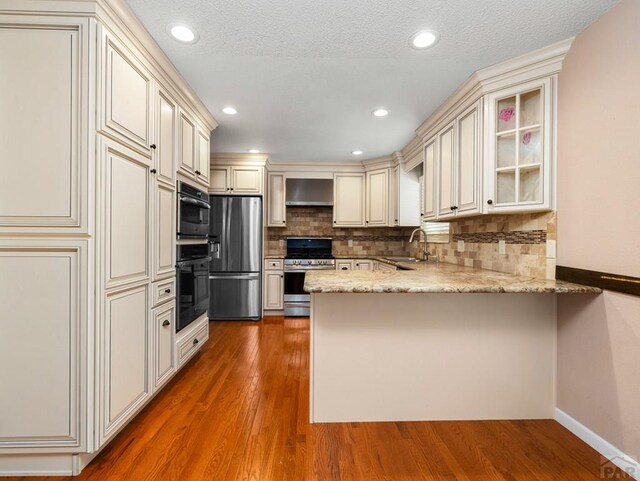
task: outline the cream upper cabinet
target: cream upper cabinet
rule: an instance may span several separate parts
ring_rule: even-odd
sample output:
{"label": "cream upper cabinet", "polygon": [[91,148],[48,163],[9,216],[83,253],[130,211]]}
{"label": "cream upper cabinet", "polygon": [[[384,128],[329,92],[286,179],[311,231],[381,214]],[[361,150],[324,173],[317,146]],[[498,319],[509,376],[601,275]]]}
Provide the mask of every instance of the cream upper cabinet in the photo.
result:
{"label": "cream upper cabinet", "polygon": [[455,167],[456,154],[455,149],[456,142],[454,122],[443,129],[438,135],[438,142],[439,146],[438,153],[438,218],[447,218],[455,215],[454,202],[454,189]]}
{"label": "cream upper cabinet", "polygon": [[196,130],[195,124],[191,117],[184,111],[180,108],[179,121],[179,133],[178,137],[179,141],[179,173],[192,178],[195,176],[196,164],[196,153],[197,147],[195,142]]}
{"label": "cream upper cabinet", "polygon": [[154,389],[158,388],[168,380],[176,370],[175,355],[175,324],[176,318],[175,307],[175,303],[171,302],[153,310],[152,318],[153,320],[153,362]]}
{"label": "cream upper cabinet", "polygon": [[231,193],[240,194],[262,194],[263,171],[263,167],[234,167],[231,168]]}
{"label": "cream upper cabinet", "polygon": [[209,135],[202,128],[198,127],[197,132],[197,160],[195,172],[197,182],[201,184],[208,189],[210,181],[210,160]]}
{"label": "cream upper cabinet", "polygon": [[435,220],[437,217],[437,166],[437,152],[438,138],[436,135],[424,144],[424,165],[422,192],[422,221]]}
{"label": "cream upper cabinet", "polygon": [[209,192],[212,193],[221,194],[230,193],[230,175],[231,167],[215,167],[211,167],[210,172],[211,179],[210,180]]}
{"label": "cream upper cabinet", "polygon": [[334,176],[334,193],[333,222],[335,227],[360,227],[365,226],[365,174],[357,173],[336,173]]}
{"label": "cream upper cabinet", "polygon": [[286,227],[286,207],[285,203],[286,199],[286,175],[283,173],[268,173],[267,190],[268,201],[267,216],[267,227]]}
{"label": "cream upper cabinet", "polygon": [[454,188],[455,186],[454,203],[456,215],[479,213],[481,209],[481,189],[482,185],[480,140],[481,136],[481,118],[479,114],[479,107],[477,103],[460,114],[456,121],[457,131],[457,145],[456,166]]}
{"label": "cream upper cabinet", "polygon": [[102,194],[103,218],[104,272],[105,287],[109,288],[130,283],[148,280],[150,275],[149,268],[150,202],[149,188],[150,184],[150,159],[111,140],[101,138],[101,162],[103,173],[103,182],[100,188]]}
{"label": "cream upper cabinet", "polygon": [[3,367],[0,371],[0,448],[19,447],[27,448],[50,447],[75,452],[82,448],[83,402],[82,388],[87,386],[81,369],[84,326],[88,325],[86,292],[82,289],[86,282],[87,257],[86,241],[60,240],[22,240],[19,246],[15,240],[0,240],[0,360]]}
{"label": "cream upper cabinet", "polygon": [[249,166],[214,166],[210,168],[211,178],[209,189],[209,193],[246,195],[251,194],[258,195],[263,193],[263,167]]}
{"label": "cream upper cabinet", "polygon": [[388,218],[389,212],[389,170],[387,168],[366,172],[366,216],[365,223],[367,227],[386,226],[389,224]]}
{"label": "cream upper cabinet", "polygon": [[116,433],[151,395],[151,381],[149,356],[150,330],[149,289],[147,284],[122,291],[115,292],[106,297],[105,316],[101,327],[100,370],[102,382],[100,384],[100,422],[99,441],[100,445]]}
{"label": "cream upper cabinet", "polygon": [[[87,233],[88,229],[89,194],[87,188],[89,148],[83,140],[87,138],[88,110],[84,104],[88,89],[88,21],[81,19],[54,19],[29,15],[23,27],[6,23],[0,25],[0,103],[2,110],[0,117],[0,232]],[[35,187],[38,195],[26,194],[33,192]]]}
{"label": "cream upper cabinet", "polygon": [[156,111],[156,128],[154,134],[155,140],[151,147],[155,152],[155,162],[157,173],[156,177],[159,182],[163,182],[168,186],[174,188],[176,183],[177,131],[178,111],[177,104],[162,89],[157,94]]}
{"label": "cream upper cabinet", "polygon": [[151,140],[151,118],[153,93],[151,76],[128,48],[104,28],[103,30],[101,50],[103,56],[100,80],[102,87],[102,111],[100,128],[108,135],[112,135],[120,141],[131,143],[131,147],[149,155]]}
{"label": "cream upper cabinet", "polygon": [[153,251],[153,279],[156,280],[175,276],[175,254],[176,224],[176,197],[175,190],[163,184],[158,182],[155,187],[154,216]]}
{"label": "cream upper cabinet", "polygon": [[493,93],[487,97],[486,104],[488,111],[488,128],[486,157],[488,162],[486,180],[486,203],[488,212],[511,212],[547,210],[552,208],[552,182],[551,178],[552,152],[551,140],[553,103],[552,102],[552,89],[555,78],[547,78],[542,80],[534,81]]}
{"label": "cream upper cabinet", "polygon": [[399,226],[399,207],[400,203],[399,198],[399,186],[400,178],[399,180],[400,166],[397,165],[390,169],[389,170],[389,190],[388,194],[389,204],[389,226]]}

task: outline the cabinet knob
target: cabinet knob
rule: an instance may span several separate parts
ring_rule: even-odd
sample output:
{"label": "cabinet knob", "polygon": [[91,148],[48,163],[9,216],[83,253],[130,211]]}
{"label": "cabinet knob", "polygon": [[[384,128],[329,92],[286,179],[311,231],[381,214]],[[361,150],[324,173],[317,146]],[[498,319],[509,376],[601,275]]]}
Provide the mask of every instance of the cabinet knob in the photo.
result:
{"label": "cabinet knob", "polygon": [[197,345],[199,342],[199,340],[198,339],[194,339],[193,341],[193,345]]}
{"label": "cabinet knob", "polygon": [[365,224],[368,224],[369,222],[370,221],[365,221]]}
{"label": "cabinet knob", "polygon": [[171,323],[167,320],[165,320],[162,325],[164,327],[168,327],[170,324]]}
{"label": "cabinet knob", "polygon": [[281,222],[284,224],[287,222],[284,220]]}
{"label": "cabinet knob", "polygon": [[198,175],[201,175],[201,172],[197,170],[194,172]]}
{"label": "cabinet knob", "polygon": [[337,223],[334,219],[333,223],[336,224]]}
{"label": "cabinet knob", "polygon": [[168,288],[163,291],[167,294],[170,294],[171,293],[171,289],[169,288]]}
{"label": "cabinet knob", "polygon": [[285,275],[280,275],[281,278],[285,277],[283,276]]}
{"label": "cabinet knob", "polygon": [[454,211],[455,209],[452,205],[450,208],[451,211]]}
{"label": "cabinet knob", "polygon": [[156,169],[152,169],[149,171],[153,174],[156,174],[157,172],[157,170]]}
{"label": "cabinet knob", "polygon": [[232,191],[235,189],[231,188],[229,189]]}
{"label": "cabinet knob", "polygon": [[453,210],[457,210],[458,208],[458,206],[453,206]]}
{"label": "cabinet knob", "polygon": [[493,200],[489,199],[488,201],[487,199],[487,204],[491,205],[493,204]]}
{"label": "cabinet knob", "polygon": [[155,150],[157,148],[156,144],[152,144],[151,143],[150,148]]}

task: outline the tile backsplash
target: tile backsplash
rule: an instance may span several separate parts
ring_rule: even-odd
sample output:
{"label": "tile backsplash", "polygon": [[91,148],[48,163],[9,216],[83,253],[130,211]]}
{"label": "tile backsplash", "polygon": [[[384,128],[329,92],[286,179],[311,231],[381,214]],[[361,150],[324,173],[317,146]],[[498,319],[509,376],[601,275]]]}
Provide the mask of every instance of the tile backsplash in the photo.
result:
{"label": "tile backsplash", "polygon": [[[556,215],[552,212],[528,214],[488,215],[457,220],[451,223],[451,242],[447,244],[427,244],[427,251],[439,256],[439,261],[540,278],[555,278],[555,258],[547,258],[547,241],[556,242]],[[285,242],[287,237],[333,237],[333,251],[335,256],[420,256],[423,244],[415,241],[409,245],[408,241],[413,228],[409,227],[387,228],[334,228],[332,207],[288,207],[287,212],[287,225],[283,228],[267,228],[266,255],[284,255],[286,251]],[[499,240],[505,240],[505,253],[500,255]],[[464,241],[464,252],[458,252],[458,241]]]}
{"label": "tile backsplash", "polygon": [[[438,256],[442,262],[452,263],[520,275],[553,279],[555,275],[555,258],[547,258],[547,241],[556,242],[556,216],[554,212],[530,214],[488,215],[457,220],[451,223],[451,242],[447,244],[428,244],[428,251]],[[409,251],[412,256],[420,252],[422,246],[414,242]],[[505,254],[500,254],[499,245],[500,240],[505,241]],[[464,252],[458,251],[458,241],[464,241]]]}
{"label": "tile backsplash", "polygon": [[[286,237],[333,237],[333,253],[337,256],[378,256],[391,255],[400,256],[405,255],[409,245],[408,240],[413,229],[409,227],[393,228],[333,228],[333,211],[331,207],[287,207],[287,223],[285,228],[268,228],[267,236],[266,255],[284,255],[286,251]],[[351,240],[352,246],[348,245]]]}

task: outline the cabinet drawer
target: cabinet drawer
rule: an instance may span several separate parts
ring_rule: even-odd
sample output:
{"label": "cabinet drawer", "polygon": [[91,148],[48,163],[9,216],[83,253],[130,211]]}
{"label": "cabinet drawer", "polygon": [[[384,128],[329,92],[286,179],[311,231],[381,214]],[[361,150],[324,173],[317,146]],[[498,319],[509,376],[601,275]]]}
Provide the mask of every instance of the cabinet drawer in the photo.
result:
{"label": "cabinet drawer", "polygon": [[153,284],[153,306],[156,306],[167,301],[171,300],[175,298],[175,279],[171,278],[166,280],[157,282]]}
{"label": "cabinet drawer", "polygon": [[203,327],[194,334],[184,339],[178,346],[178,364],[181,365],[189,359],[194,354],[199,350],[201,346],[205,343],[209,336],[209,327],[207,322]]}
{"label": "cabinet drawer", "polygon": [[266,259],[265,262],[265,270],[283,270],[283,260],[281,259]]}

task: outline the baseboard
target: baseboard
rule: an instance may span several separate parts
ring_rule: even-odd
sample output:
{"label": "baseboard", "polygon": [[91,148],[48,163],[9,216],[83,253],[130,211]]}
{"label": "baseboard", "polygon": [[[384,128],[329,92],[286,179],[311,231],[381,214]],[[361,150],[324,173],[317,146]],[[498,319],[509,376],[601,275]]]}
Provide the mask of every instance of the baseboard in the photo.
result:
{"label": "baseboard", "polygon": [[10,455],[4,454],[0,455],[0,477],[13,476],[72,476],[77,474],[75,467],[76,459],[77,455],[66,453],[60,454],[24,454]]}
{"label": "baseboard", "polygon": [[640,480],[640,464],[637,460],[623,452],[560,409],[556,408],[554,418],[559,423],[601,454],[605,458],[620,468],[636,480]]}

